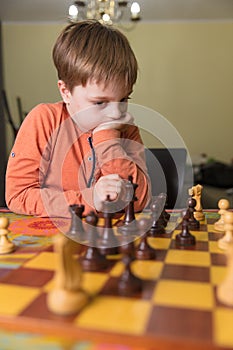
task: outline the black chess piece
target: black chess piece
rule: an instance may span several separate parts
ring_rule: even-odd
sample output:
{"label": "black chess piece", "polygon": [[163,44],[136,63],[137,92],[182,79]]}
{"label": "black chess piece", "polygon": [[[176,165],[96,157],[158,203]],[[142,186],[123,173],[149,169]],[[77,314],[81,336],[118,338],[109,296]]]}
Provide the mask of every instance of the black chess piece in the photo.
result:
{"label": "black chess piece", "polygon": [[101,229],[101,232],[100,237],[97,242],[99,250],[100,250],[101,254],[106,255],[117,254],[118,252],[118,248],[119,244],[118,240],[115,235],[112,226],[112,220],[114,215],[115,214],[111,212],[112,205],[111,207],[111,202],[109,196],[107,196],[107,198],[103,203],[103,211],[104,225]]}
{"label": "black chess piece", "polygon": [[162,212],[162,216],[163,216],[167,226],[168,221],[169,222],[171,214],[170,216],[170,213],[167,212],[165,208],[164,208]]}
{"label": "black chess piece", "polygon": [[188,215],[186,215],[183,217],[182,224],[182,228],[181,233],[177,234],[176,237],[176,245],[179,246],[190,246],[195,245],[196,241],[195,236],[192,235],[189,231],[189,219]]}
{"label": "black chess piece", "polygon": [[94,212],[90,212],[86,217],[86,238],[88,242],[88,245],[83,255],[79,259],[81,264],[84,271],[97,271],[108,268],[108,261],[105,256],[101,254],[99,250],[96,246],[96,243],[98,239],[98,230],[97,232],[98,217]]}
{"label": "black chess piece", "polygon": [[123,248],[124,253],[123,256],[122,261],[125,266],[125,268],[122,274],[119,279],[118,286],[118,291],[120,295],[125,296],[131,296],[135,294],[140,293],[142,290],[143,284],[142,280],[133,274],[131,268],[131,264],[135,259],[134,254],[134,250],[130,250],[132,246],[127,246],[127,249]]}
{"label": "black chess piece", "polygon": [[135,257],[140,260],[151,260],[156,258],[156,252],[148,243],[148,229],[150,222],[148,219],[140,219],[138,225],[140,228],[142,232],[142,237],[137,240],[139,240],[139,244],[136,246],[135,251]]}
{"label": "black chess piece", "polygon": [[150,209],[151,207],[151,214],[152,224],[150,229],[147,233],[151,236],[155,236],[161,234],[165,234],[166,232],[164,223],[164,219],[162,215],[163,206],[160,205],[162,204],[158,197],[156,197],[154,201],[152,203]]}
{"label": "black chess piece", "polygon": [[85,209],[84,205],[75,204],[69,206],[69,210],[71,214],[71,221],[69,229],[67,233],[69,235],[74,237],[72,238],[79,242],[83,240],[85,236],[85,232],[82,221],[84,209]]}
{"label": "black chess piece", "polygon": [[135,194],[136,189],[138,186],[137,184],[133,183],[133,179],[132,176],[128,176],[128,181],[126,184],[126,203],[128,203],[125,208],[125,211],[124,218],[119,226],[118,224],[118,230],[121,234],[129,236],[134,235],[137,229],[137,221],[136,223],[134,204],[137,199],[136,195]]}
{"label": "black chess piece", "polygon": [[123,235],[120,239],[119,253],[124,254],[126,254],[134,257],[135,253],[135,248],[134,241],[127,236]]}
{"label": "black chess piece", "polygon": [[195,198],[191,197],[188,200],[188,207],[187,211],[185,215],[188,215],[189,228],[195,230],[200,228],[200,224],[198,220],[194,217],[195,208],[196,204],[196,202]]}
{"label": "black chess piece", "polygon": [[[138,184],[133,183],[133,179],[132,176],[129,176],[128,179],[128,185],[129,189],[128,191],[126,187],[127,194],[129,195],[129,198],[125,199],[129,201],[128,205],[126,207],[125,212],[124,223],[125,225],[129,224],[133,221],[135,220],[134,202],[137,201],[137,198],[135,194],[136,189],[138,186]],[[132,191],[133,188],[133,193]],[[127,188],[127,185],[126,186]]]}
{"label": "black chess piece", "polygon": [[158,195],[159,201],[161,198],[161,204],[162,208],[161,217],[163,219],[163,223],[164,227],[166,227],[168,222],[170,219],[170,214],[166,211],[165,207],[166,209],[167,201],[167,194],[165,193],[161,193]]}

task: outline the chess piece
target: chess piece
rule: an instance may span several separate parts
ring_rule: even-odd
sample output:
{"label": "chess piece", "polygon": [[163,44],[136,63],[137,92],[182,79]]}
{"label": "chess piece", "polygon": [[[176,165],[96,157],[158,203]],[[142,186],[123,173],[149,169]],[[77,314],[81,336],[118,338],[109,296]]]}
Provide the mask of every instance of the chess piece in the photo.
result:
{"label": "chess piece", "polygon": [[59,235],[56,239],[54,247],[57,254],[57,266],[54,278],[54,287],[47,295],[47,303],[49,310],[57,314],[62,315],[68,315],[73,314],[77,312],[85,306],[89,302],[89,297],[86,292],[82,289],[81,285],[82,277],[82,269],[80,264],[78,260],[74,258],[74,253],[82,246],[75,242],[64,235]]}
{"label": "chess piece", "polygon": [[86,217],[86,222],[87,226],[86,233],[88,244],[87,242],[88,245],[83,255],[79,259],[81,264],[84,271],[96,271],[104,269],[108,266],[108,261],[105,257],[104,255],[100,254],[100,250],[96,247],[96,243],[98,239],[97,225],[98,223],[98,217],[94,212],[90,212]]}
{"label": "chess piece", "polygon": [[67,235],[79,242],[83,240],[85,236],[85,232],[83,226],[82,219],[82,215],[84,211],[85,208],[84,205],[73,204],[75,205],[69,205],[69,210],[71,214],[71,221],[69,230],[67,233]]}
{"label": "chess piece", "polygon": [[[135,220],[134,203],[136,200],[137,202],[137,198],[135,195],[136,187],[137,189],[138,185],[134,183],[133,184],[133,180],[132,176],[129,176],[128,179],[128,190],[127,187],[127,183],[126,186],[126,190],[128,198],[127,197],[128,201],[129,201],[125,211],[125,215],[124,222],[126,224],[128,224]],[[133,188],[133,192],[132,190]]]}
{"label": "chess piece", "polygon": [[9,222],[8,218],[4,217],[0,217],[0,254],[7,254],[12,252],[15,250],[15,246],[13,242],[9,241],[8,236],[9,232],[8,228],[9,224]]}
{"label": "chess piece", "polygon": [[[167,204],[167,194],[165,193],[161,193],[157,196],[161,199],[161,205],[163,209],[162,210],[161,217],[163,218],[164,222],[164,226],[166,227],[168,222],[170,219],[170,215],[165,209],[165,208]],[[163,202],[164,200],[164,204],[162,204]]]}
{"label": "chess piece", "polygon": [[229,209],[230,205],[229,201],[226,199],[220,199],[218,203],[218,207],[220,210],[219,209],[218,213],[220,216],[219,220],[214,224],[214,229],[221,232],[224,232],[224,215],[228,209]]}
{"label": "chess piece", "polygon": [[225,234],[222,238],[218,240],[218,244],[219,248],[224,250],[228,249],[229,244],[233,242],[233,212],[225,212],[224,215],[224,228]]}
{"label": "chess piece", "polygon": [[200,228],[200,224],[198,220],[194,217],[195,208],[196,204],[196,200],[192,197],[189,197],[188,200],[187,205],[188,203],[188,208],[186,212],[185,217],[187,216],[188,220],[189,228],[193,230],[198,229]]}
{"label": "chess piece", "polygon": [[233,242],[231,241],[232,242],[228,244],[228,248],[226,252],[227,258],[227,274],[225,278],[221,284],[217,287],[217,296],[220,301],[225,304],[232,307],[233,305]]}
{"label": "chess piece", "polygon": [[162,213],[164,206],[164,201],[159,196],[155,196],[151,204],[151,214],[152,224],[150,229],[147,233],[151,236],[155,236],[159,234],[163,234],[167,232],[165,230],[164,219]]}
{"label": "chess piece", "polygon": [[122,259],[123,262],[125,266],[125,269],[122,274],[119,280],[118,285],[118,291],[120,295],[125,296],[131,296],[142,291],[142,280],[133,274],[131,268],[131,264],[134,259],[132,256],[125,254]]}
{"label": "chess piece", "polygon": [[118,240],[115,235],[112,226],[112,219],[114,214],[112,213],[111,212],[111,202],[109,196],[107,196],[107,198],[103,203],[103,211],[104,225],[101,229],[101,233],[100,237],[97,241],[97,244],[100,251],[102,255],[108,255],[117,254],[118,252],[118,248],[119,244]]}
{"label": "chess piece", "polygon": [[125,213],[124,218],[121,225],[118,227],[118,231],[124,235],[130,235],[134,234],[136,229],[137,229],[137,223],[135,219],[134,202],[137,201],[137,197],[135,196],[135,192],[138,185],[134,183],[133,184],[133,180],[132,176],[128,176],[128,181],[126,184],[126,202],[128,203],[125,208]]}
{"label": "chess piece", "polygon": [[183,217],[182,224],[182,228],[181,233],[177,234],[176,237],[176,245],[180,247],[181,246],[190,246],[195,245],[196,241],[195,236],[192,235],[189,231],[189,218],[187,215]]}
{"label": "chess piece", "polygon": [[139,243],[135,249],[135,257],[140,260],[151,260],[156,258],[156,252],[148,243],[148,220],[143,218],[139,220],[139,227],[142,231],[143,233],[142,238],[139,238]]}
{"label": "chess piece", "polygon": [[122,235],[122,237],[120,239],[119,253],[124,255],[125,254],[129,255],[134,257],[135,255],[135,248],[134,241],[130,239],[125,235]]}
{"label": "chess piece", "polygon": [[201,198],[203,186],[199,184],[197,185],[192,187],[189,191],[189,195],[193,197],[196,201],[196,204],[194,214],[195,219],[199,221],[204,221],[205,219],[205,214],[204,216],[201,200]]}

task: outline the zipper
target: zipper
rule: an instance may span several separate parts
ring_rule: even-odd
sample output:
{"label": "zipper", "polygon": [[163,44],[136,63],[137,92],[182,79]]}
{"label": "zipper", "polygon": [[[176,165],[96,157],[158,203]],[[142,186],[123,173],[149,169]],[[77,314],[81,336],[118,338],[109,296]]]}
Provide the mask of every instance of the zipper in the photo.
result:
{"label": "zipper", "polygon": [[92,152],[92,167],[91,174],[87,183],[87,188],[90,188],[94,180],[95,167],[96,161],[95,149],[94,149],[92,141],[92,136],[89,136],[87,139]]}

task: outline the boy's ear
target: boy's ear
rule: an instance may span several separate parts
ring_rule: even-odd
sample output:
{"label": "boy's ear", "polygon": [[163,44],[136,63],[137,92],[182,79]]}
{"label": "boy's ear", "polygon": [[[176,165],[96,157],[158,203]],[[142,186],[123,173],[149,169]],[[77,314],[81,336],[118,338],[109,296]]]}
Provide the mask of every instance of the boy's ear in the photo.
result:
{"label": "boy's ear", "polygon": [[65,103],[69,103],[70,101],[71,94],[70,90],[66,87],[66,85],[63,80],[59,80],[58,83],[58,87],[62,98]]}

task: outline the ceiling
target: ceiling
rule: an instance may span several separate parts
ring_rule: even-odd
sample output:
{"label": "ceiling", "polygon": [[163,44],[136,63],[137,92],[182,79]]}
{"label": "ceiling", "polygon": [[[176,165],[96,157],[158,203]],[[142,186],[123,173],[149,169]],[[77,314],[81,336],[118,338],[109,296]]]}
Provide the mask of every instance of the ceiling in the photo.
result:
{"label": "ceiling", "polygon": [[[161,21],[165,20],[169,21],[184,20],[233,20],[233,0],[137,0],[141,7],[141,16],[143,21]],[[54,22],[65,22],[69,5],[74,1],[70,0],[0,0],[0,21],[5,22],[41,22],[45,21]]]}

